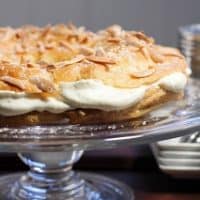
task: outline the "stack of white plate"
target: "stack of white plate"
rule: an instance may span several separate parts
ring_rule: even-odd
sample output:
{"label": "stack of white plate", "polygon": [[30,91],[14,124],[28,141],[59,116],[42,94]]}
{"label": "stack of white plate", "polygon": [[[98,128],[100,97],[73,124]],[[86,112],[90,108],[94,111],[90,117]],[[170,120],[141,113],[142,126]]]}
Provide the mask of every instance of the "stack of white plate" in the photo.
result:
{"label": "stack of white plate", "polygon": [[179,137],[180,138],[176,138],[159,142],[151,145],[152,150],[160,169],[164,172],[173,176],[178,177],[188,178],[189,177],[195,177],[200,178],[200,144],[196,143],[187,143],[181,142],[181,138]]}
{"label": "stack of white plate", "polygon": [[179,46],[181,51],[184,55],[186,59],[189,66],[191,67],[192,71],[192,76],[199,78],[200,76],[200,24],[192,24],[190,25],[189,25],[182,27],[179,28]]}

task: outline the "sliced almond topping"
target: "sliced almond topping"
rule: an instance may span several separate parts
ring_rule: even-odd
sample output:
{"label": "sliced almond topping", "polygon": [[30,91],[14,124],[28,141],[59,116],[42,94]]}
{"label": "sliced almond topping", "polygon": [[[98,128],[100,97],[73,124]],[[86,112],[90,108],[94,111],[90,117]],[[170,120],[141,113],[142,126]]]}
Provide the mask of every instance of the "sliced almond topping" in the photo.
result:
{"label": "sliced almond topping", "polygon": [[51,72],[52,71],[55,69],[55,65],[51,64],[50,64],[46,66],[47,71]]}
{"label": "sliced almond topping", "polygon": [[122,40],[120,38],[116,37],[110,37],[112,38],[108,38],[107,41],[113,43],[118,43]]}
{"label": "sliced almond topping", "polygon": [[151,57],[154,62],[159,63],[164,62],[164,56],[157,51],[152,48],[149,48],[149,53]]}
{"label": "sliced almond topping", "polygon": [[113,36],[114,36],[118,37],[121,36],[122,30],[122,28],[118,25],[114,25],[110,27],[106,30]]}
{"label": "sliced almond topping", "polygon": [[72,30],[76,30],[78,28],[71,22],[70,21],[67,25],[68,28]]}
{"label": "sliced almond topping", "polygon": [[146,77],[152,75],[155,71],[155,67],[153,66],[148,66],[150,67],[146,70],[144,71],[137,71],[131,72],[131,76],[135,78],[141,78]]}
{"label": "sliced almond topping", "polygon": [[151,58],[148,50],[146,50],[148,49],[144,47],[140,49],[142,50],[141,51],[144,56],[146,59],[150,59]]}
{"label": "sliced almond topping", "polygon": [[153,39],[145,35],[144,32],[132,32],[133,35],[139,39],[144,41],[148,43],[153,43]]}
{"label": "sliced almond topping", "polygon": [[29,68],[33,68],[37,65],[30,63],[28,63],[25,65]]}
{"label": "sliced almond topping", "polygon": [[14,33],[14,31],[9,27],[10,28],[5,28],[4,31],[4,33],[1,39],[1,41],[6,41],[11,39]]}
{"label": "sliced almond topping", "polygon": [[13,77],[7,76],[2,76],[1,78],[0,76],[0,80],[6,83],[14,86],[20,89],[25,90],[25,86],[23,81],[19,79]]}
{"label": "sliced almond topping", "polygon": [[83,44],[87,43],[88,38],[87,35],[82,34],[78,34],[78,39],[79,43]]}
{"label": "sliced almond topping", "polygon": [[33,65],[36,67],[41,68],[39,67],[46,69],[48,68],[49,64],[49,63],[42,60],[39,61],[35,64]]}
{"label": "sliced almond topping", "polygon": [[39,42],[38,41],[36,45],[39,50],[39,52],[43,53],[45,51],[45,47],[43,43],[40,41]]}
{"label": "sliced almond topping", "polygon": [[156,50],[161,54],[165,56],[170,56],[177,57],[183,59],[184,57],[180,52],[180,51],[171,47],[166,47],[156,46]]}
{"label": "sliced almond topping", "polygon": [[134,46],[130,46],[129,49],[134,52],[140,51],[141,49],[141,48]]}
{"label": "sliced almond topping", "polygon": [[8,60],[2,59],[0,62],[3,64],[10,64],[10,61]]}
{"label": "sliced almond topping", "polygon": [[97,56],[89,56],[85,58],[88,60],[96,63],[105,64],[117,64],[115,63],[117,62],[112,59],[107,57]]}
{"label": "sliced almond topping", "polygon": [[185,57],[182,55],[174,52],[170,52],[168,53],[163,53],[163,55],[168,56],[177,57],[183,59]]}
{"label": "sliced almond topping", "polygon": [[45,49],[50,50],[55,48],[56,47],[52,44],[46,44],[44,47]]}
{"label": "sliced almond topping", "polygon": [[75,63],[78,63],[85,59],[85,56],[81,55],[79,55],[73,58],[73,59],[61,62],[55,64],[56,67],[63,67],[69,65],[71,65]]}
{"label": "sliced almond topping", "polygon": [[104,57],[106,56],[106,54],[103,48],[101,47],[99,47],[96,49],[95,56],[99,56]]}
{"label": "sliced almond topping", "polygon": [[72,52],[74,52],[74,47],[73,49],[72,45],[68,44],[70,43],[64,41],[60,41],[59,44],[61,46],[65,48],[66,48]]}
{"label": "sliced almond topping", "polygon": [[45,92],[50,92],[48,93],[55,91],[55,88],[52,82],[49,80],[42,77],[36,76],[33,77],[32,78],[31,76],[30,81],[34,84],[41,90]]}
{"label": "sliced almond topping", "polygon": [[25,53],[25,49],[21,46],[23,45],[18,44],[15,46],[15,50],[17,54],[21,54]]}
{"label": "sliced almond topping", "polygon": [[49,23],[43,30],[41,35],[42,37],[46,37],[48,33],[49,33],[51,29],[51,25]]}
{"label": "sliced almond topping", "polygon": [[131,45],[136,47],[141,48],[145,46],[145,42],[134,37],[128,34],[126,36],[126,41],[128,45]]}
{"label": "sliced almond topping", "polygon": [[92,48],[81,46],[79,49],[79,53],[84,55],[87,56],[88,56],[94,53],[94,50]]}
{"label": "sliced almond topping", "polygon": [[20,31],[17,31],[15,34],[16,38],[19,39],[23,39],[24,37],[24,32]]}

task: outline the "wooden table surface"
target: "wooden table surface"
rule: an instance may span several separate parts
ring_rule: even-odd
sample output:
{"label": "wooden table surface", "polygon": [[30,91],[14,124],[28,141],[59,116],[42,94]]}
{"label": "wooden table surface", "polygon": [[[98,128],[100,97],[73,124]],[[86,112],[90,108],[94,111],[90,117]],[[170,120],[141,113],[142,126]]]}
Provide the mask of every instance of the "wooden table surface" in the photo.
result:
{"label": "wooden table surface", "polygon": [[[144,146],[126,148],[122,149],[118,149],[103,151],[95,151],[87,152],[80,161],[76,164],[75,169],[94,172],[94,173],[103,174],[107,176],[112,177],[125,183],[133,189],[135,193],[136,200],[200,200],[200,177],[196,177],[196,179],[179,179],[171,177],[161,172],[158,167],[148,147],[143,145]],[[27,168],[15,155],[11,154],[2,154],[0,157],[0,173],[2,174],[14,172],[19,171],[27,170]]]}

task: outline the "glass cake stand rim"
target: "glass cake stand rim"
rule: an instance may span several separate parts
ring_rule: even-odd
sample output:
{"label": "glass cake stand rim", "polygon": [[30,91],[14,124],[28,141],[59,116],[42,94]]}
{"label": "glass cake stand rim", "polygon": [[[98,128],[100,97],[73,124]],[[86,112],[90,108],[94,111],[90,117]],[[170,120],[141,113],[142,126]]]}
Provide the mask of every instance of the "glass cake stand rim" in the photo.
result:
{"label": "glass cake stand rim", "polygon": [[[70,148],[71,149],[94,149],[94,145],[96,149],[103,144],[104,144],[104,148],[108,148],[112,147],[116,145],[121,145],[130,143],[132,144],[149,143],[174,137],[178,137],[186,135],[198,130],[200,127],[200,116],[196,116],[185,120],[173,122],[174,123],[168,124],[160,125],[156,127],[152,127],[140,128],[135,130],[131,129],[126,130],[113,135],[111,131],[109,134],[109,132],[104,135],[99,135],[88,137],[90,136],[82,137],[59,137],[57,138],[55,137],[47,139],[42,139],[37,137],[35,138],[27,138],[29,139],[24,138],[16,139],[15,137],[11,139],[1,138],[0,136],[0,151],[11,151],[15,149],[20,150],[24,149],[35,150],[39,149],[40,152],[41,149],[54,150],[59,149],[61,150]],[[117,132],[120,130],[114,130]]]}

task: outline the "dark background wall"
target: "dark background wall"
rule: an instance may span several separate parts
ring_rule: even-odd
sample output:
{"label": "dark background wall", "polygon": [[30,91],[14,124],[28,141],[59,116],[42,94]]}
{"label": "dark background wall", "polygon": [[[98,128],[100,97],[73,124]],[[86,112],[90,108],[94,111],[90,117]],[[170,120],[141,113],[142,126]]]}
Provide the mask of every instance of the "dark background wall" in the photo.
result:
{"label": "dark background wall", "polygon": [[160,43],[176,46],[177,32],[177,28],[182,25],[200,22],[200,0],[0,0],[0,25],[8,25],[17,26],[30,23],[38,25],[43,25],[49,23],[55,23],[66,22],[70,20],[79,25],[84,25],[89,28],[95,30],[99,29],[114,23],[118,23],[127,29],[136,29],[143,30],[157,39]]}

